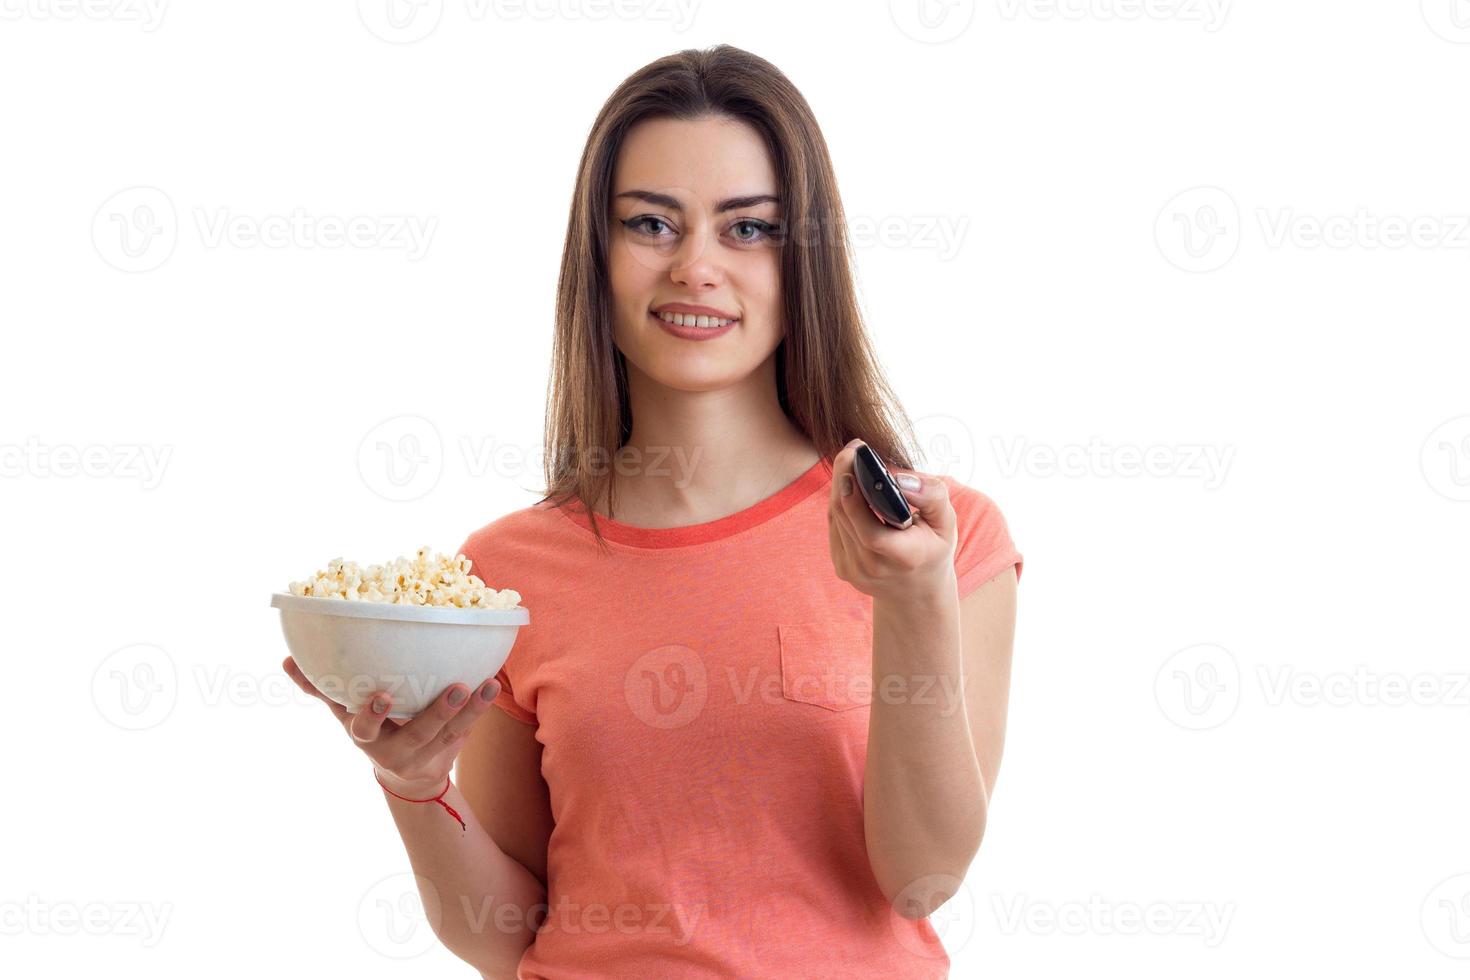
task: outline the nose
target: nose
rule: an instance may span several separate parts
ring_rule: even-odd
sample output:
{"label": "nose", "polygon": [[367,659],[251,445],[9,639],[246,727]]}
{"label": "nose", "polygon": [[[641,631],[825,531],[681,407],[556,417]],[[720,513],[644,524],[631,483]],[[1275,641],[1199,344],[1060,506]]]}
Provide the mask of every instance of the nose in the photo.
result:
{"label": "nose", "polygon": [[723,280],[723,271],[716,258],[717,248],[711,246],[705,233],[689,235],[676,255],[670,273],[672,281],[688,289],[700,289],[718,286]]}

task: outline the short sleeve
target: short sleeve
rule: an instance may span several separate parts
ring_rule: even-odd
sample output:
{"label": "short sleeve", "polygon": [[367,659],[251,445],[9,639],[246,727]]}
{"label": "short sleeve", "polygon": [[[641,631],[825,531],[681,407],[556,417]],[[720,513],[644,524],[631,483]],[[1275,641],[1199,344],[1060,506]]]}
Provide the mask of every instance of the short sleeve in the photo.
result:
{"label": "short sleeve", "polygon": [[959,596],[963,598],[1014,564],[1018,582],[1023,568],[1023,557],[1012,540],[1007,522],[995,502],[979,491],[946,476],[957,521],[957,542],[954,562]]}
{"label": "short sleeve", "polygon": [[537,724],[536,715],[524,708],[515,700],[512,685],[504,666],[494,675],[501,685],[501,690],[496,696],[492,703],[505,711],[513,717],[522,722],[533,725]]}
{"label": "short sleeve", "polygon": [[[530,725],[537,725],[537,717],[533,712],[524,707],[515,699],[513,682],[508,671],[515,653],[514,645],[505,664],[494,675],[502,687],[491,703],[500,708],[517,720]],[[474,556],[473,536],[460,546],[459,553],[471,559],[471,574],[475,574],[488,584],[492,584],[492,579],[481,573],[480,567]]]}

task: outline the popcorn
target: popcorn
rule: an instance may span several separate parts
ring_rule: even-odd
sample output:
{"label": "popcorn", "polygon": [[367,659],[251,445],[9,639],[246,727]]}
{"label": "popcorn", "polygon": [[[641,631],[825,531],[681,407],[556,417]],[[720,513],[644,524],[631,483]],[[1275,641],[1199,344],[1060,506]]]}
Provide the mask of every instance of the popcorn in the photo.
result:
{"label": "popcorn", "polygon": [[518,607],[522,596],[513,589],[491,589],[477,576],[469,572],[472,561],[460,553],[451,558],[432,551],[426,546],[418,549],[413,558],[400,557],[386,564],[376,564],[361,568],[355,563],[335,558],[309,578],[288,583],[291,595],[332,598],[343,600],[426,606],[450,606],[462,608],[511,609]]}

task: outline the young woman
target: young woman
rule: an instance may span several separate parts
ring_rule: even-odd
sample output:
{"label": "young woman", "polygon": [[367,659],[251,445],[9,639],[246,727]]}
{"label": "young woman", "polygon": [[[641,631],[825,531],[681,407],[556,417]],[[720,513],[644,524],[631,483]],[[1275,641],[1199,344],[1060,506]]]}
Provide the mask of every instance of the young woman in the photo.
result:
{"label": "young woman", "polygon": [[[946,977],[950,961],[926,917],[955,895],[980,842],[1002,752],[1020,556],[994,503],[963,483],[914,471],[902,440],[908,423],[881,376],[859,317],[831,161],[807,103],[780,71],[751,53],[726,46],[666,56],[627,78],[601,109],[582,157],[562,260],[547,428],[546,496],[473,532],[461,549],[487,584],[518,589],[533,614],[501,671],[471,694],[459,684],[406,724],[330,706],[374,764],[442,942],[487,977]],[[919,516],[903,531],[881,525],[852,486],[852,457],[859,439],[912,482],[904,492]]]}

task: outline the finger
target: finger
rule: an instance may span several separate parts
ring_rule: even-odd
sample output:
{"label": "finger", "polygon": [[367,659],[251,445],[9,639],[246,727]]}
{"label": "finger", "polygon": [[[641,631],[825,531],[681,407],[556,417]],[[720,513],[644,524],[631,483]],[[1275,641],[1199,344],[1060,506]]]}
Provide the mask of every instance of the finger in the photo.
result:
{"label": "finger", "polygon": [[949,499],[949,489],[942,477],[906,470],[898,470],[894,474],[908,473],[922,480],[921,486],[917,491],[899,487],[902,493],[926,524],[932,527],[942,536],[947,536],[956,523],[952,504]]}
{"label": "finger", "polygon": [[845,525],[852,537],[854,544],[862,548],[877,551],[881,550],[881,536],[886,530],[870,507],[857,484],[857,479],[854,474],[852,493],[839,498],[840,511],[845,520]]}
{"label": "finger", "polygon": [[847,533],[842,520],[835,508],[829,508],[829,546],[833,559],[839,570],[850,576],[855,569],[852,559],[851,547],[847,540]]}
{"label": "finger", "polygon": [[[835,518],[850,567],[857,575],[870,576],[875,572],[874,560],[875,548],[865,541],[855,526],[855,522],[845,502],[837,508]],[[876,519],[863,503],[863,512],[857,516],[860,521],[873,523],[876,527]],[[855,489],[847,500],[858,496],[860,492]]]}
{"label": "finger", "polygon": [[489,678],[477,687],[464,708],[445,725],[439,736],[441,742],[450,743],[467,733],[487,710],[501,689],[500,683],[495,678]]}
{"label": "finger", "polygon": [[392,703],[391,697],[387,692],[378,691],[367,701],[362,709],[351,716],[348,725],[348,732],[355,741],[361,743],[371,743],[379,737]]}
{"label": "finger", "polygon": [[296,685],[306,693],[321,700],[330,701],[304,674],[293,658],[289,657],[283,662],[283,668]]}
{"label": "finger", "polygon": [[325,703],[332,711],[339,721],[345,721],[350,715],[347,709],[324,694],[312,684],[289,655],[283,663],[283,668],[294,683],[306,693]]}
{"label": "finger", "polygon": [[304,674],[291,656],[287,656],[282,663],[282,668],[297,685],[305,691],[320,698],[321,694]]}
{"label": "finger", "polygon": [[[432,703],[402,727],[396,735],[396,741],[410,749],[421,747],[430,743],[438,736],[448,722],[455,717],[469,700],[470,692],[463,683],[455,683],[446,688]],[[457,695],[462,697],[458,702],[454,700]]]}
{"label": "finger", "polygon": [[861,444],[861,440],[853,439],[834,456],[832,479],[829,495],[829,508],[844,527],[851,529],[850,519],[844,523],[840,520],[844,512],[844,501],[859,494],[853,462],[856,447]]}
{"label": "finger", "polygon": [[844,476],[852,477],[854,472],[853,459],[857,446],[862,443],[862,439],[852,439],[833,458],[829,501],[835,508],[840,502]]}

